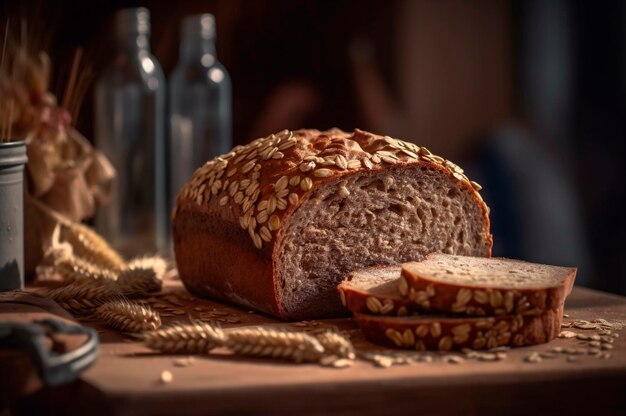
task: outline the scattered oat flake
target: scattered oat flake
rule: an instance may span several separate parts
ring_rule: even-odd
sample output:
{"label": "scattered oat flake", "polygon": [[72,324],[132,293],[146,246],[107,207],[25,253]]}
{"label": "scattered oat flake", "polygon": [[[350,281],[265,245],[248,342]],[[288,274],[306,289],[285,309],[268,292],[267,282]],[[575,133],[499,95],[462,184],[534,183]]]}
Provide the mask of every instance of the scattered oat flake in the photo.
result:
{"label": "scattered oat flake", "polygon": [[576,332],[570,331],[561,331],[558,336],[560,338],[573,338],[577,336],[578,335]]}
{"label": "scattered oat flake", "polygon": [[347,368],[352,366],[353,364],[353,360],[348,359],[344,358],[340,358],[342,359],[338,359],[333,362],[332,365],[335,368]]}
{"label": "scattered oat flake", "polygon": [[186,367],[192,364],[192,360],[189,358],[178,358],[173,361],[173,364],[178,367]]}
{"label": "scattered oat flake", "polygon": [[525,361],[529,363],[537,363],[542,361],[542,359],[538,352],[534,352],[524,358],[524,362]]}
{"label": "scattered oat flake", "polygon": [[172,382],[173,380],[173,376],[171,372],[167,370],[165,370],[161,373],[160,377],[160,381],[164,384],[167,384]]}

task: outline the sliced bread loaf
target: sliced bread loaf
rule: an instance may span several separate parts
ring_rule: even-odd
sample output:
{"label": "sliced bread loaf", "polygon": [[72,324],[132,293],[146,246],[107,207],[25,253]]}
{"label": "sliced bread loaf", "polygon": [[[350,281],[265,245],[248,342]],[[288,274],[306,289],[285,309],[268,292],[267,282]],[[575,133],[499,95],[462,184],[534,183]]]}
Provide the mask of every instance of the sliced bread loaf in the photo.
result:
{"label": "sliced bread loaf", "polygon": [[434,350],[447,351],[468,348],[479,350],[505,346],[517,347],[544,343],[553,339],[559,334],[562,321],[563,309],[549,310],[538,316],[506,315],[494,317],[461,317],[429,316],[391,317],[362,314],[354,315],[364,335],[369,341],[387,346],[419,350]]}
{"label": "sliced bread loaf", "polygon": [[467,315],[502,315],[509,314],[538,315],[547,310],[553,310],[562,306],[574,283],[576,269],[530,263],[522,261],[498,258],[482,258],[432,253],[420,262],[411,262],[402,265],[402,277],[399,282],[399,292],[426,310],[469,314]]}
{"label": "sliced bread loaf", "polygon": [[173,240],[178,272],[187,289],[195,294],[233,302],[287,319],[309,319],[336,315],[344,312],[336,293],[337,284],[351,271],[375,265],[386,265],[418,260],[431,252],[484,256],[491,255],[492,237],[489,230],[489,211],[478,192],[480,185],[470,181],[456,164],[432,154],[426,148],[407,142],[358,130],[350,133],[333,129],[326,131],[308,130],[284,131],[252,141],[210,161],[200,167],[179,193],[172,215]]}
{"label": "sliced bread loaf", "polygon": [[346,278],[337,288],[342,304],[349,310],[355,313],[361,313],[392,316],[404,316],[419,310],[419,306],[401,294],[398,287],[401,274],[401,265],[393,266],[377,266],[356,271],[349,274]]}

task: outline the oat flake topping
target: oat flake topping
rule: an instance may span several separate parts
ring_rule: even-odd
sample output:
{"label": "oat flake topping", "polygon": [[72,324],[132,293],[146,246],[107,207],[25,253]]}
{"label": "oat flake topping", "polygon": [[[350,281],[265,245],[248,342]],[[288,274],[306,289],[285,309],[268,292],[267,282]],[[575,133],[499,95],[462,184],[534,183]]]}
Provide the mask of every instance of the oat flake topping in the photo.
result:
{"label": "oat flake topping", "polygon": [[452,162],[430,152],[427,148],[386,136],[380,136],[356,129],[352,134],[338,129],[331,129],[326,131],[309,130],[283,131],[253,141],[243,146],[237,146],[230,152],[208,161],[196,171],[190,181],[180,190],[172,216],[176,216],[182,204],[195,204],[200,209],[206,209],[211,203],[223,207],[229,207],[238,218],[242,229],[247,230],[255,247],[260,250],[265,242],[269,244],[280,228],[282,218],[288,207],[295,207],[312,188],[315,181],[324,181],[328,178],[362,169],[377,170],[389,165],[401,164],[405,165],[425,161],[441,166],[450,172],[453,177],[460,181],[467,181],[477,192],[482,188],[479,184],[468,179],[461,168]]}

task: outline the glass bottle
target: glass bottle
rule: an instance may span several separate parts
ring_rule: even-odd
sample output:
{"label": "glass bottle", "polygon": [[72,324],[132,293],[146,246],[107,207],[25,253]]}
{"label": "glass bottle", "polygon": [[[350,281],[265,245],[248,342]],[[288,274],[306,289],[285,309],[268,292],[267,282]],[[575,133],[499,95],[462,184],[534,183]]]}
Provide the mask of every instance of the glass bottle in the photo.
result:
{"label": "glass bottle", "polygon": [[169,146],[170,164],[169,201],[171,209],[178,192],[189,179],[197,168],[209,159],[221,154],[229,152],[232,146],[231,129],[231,88],[229,76],[226,69],[217,61],[215,43],[216,34],[214,17],[210,14],[187,16],[182,22],[179,61],[170,78],[170,131]]}
{"label": "glass bottle", "polygon": [[159,64],[151,52],[149,44],[150,28],[150,12],[144,8],[120,10],[115,17],[115,40],[116,54],[114,62],[106,69],[96,86],[95,99],[95,144],[109,159],[117,170],[117,178],[110,201],[99,208],[96,218],[96,228],[112,245],[128,255],[159,251],[166,248],[167,234],[165,151],[165,79]]}

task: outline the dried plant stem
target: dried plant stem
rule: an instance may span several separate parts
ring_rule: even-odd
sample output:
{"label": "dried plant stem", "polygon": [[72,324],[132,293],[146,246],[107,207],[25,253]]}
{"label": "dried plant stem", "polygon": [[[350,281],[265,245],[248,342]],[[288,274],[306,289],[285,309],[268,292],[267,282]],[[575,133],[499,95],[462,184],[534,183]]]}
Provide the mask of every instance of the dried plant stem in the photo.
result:
{"label": "dried plant stem", "polygon": [[79,48],[75,51],[72,62],[72,65],[69,78],[67,83],[65,92],[63,97],[62,106],[63,108],[68,109],[74,90],[78,73],[78,69],[82,55],[82,49]]}
{"label": "dried plant stem", "polygon": [[214,348],[223,345],[226,339],[224,332],[218,327],[212,324],[201,322],[193,322],[192,324],[180,325],[175,325],[152,332],[144,333],[144,344],[149,348],[165,353],[201,354],[205,354]]}
{"label": "dried plant stem", "polygon": [[114,282],[103,280],[78,280],[58,288],[50,289],[40,292],[44,295],[54,300],[58,303],[65,309],[74,313],[81,314],[90,313],[106,300],[118,295],[118,291],[115,286]]}
{"label": "dried plant stem", "polygon": [[145,331],[152,331],[158,329],[161,325],[161,319],[159,314],[148,306],[143,305],[122,298],[114,300],[108,301],[97,308],[96,312],[96,316],[112,327],[122,331],[135,333]]}
{"label": "dried plant stem", "polygon": [[84,68],[80,73],[78,81],[75,90],[74,96],[68,110],[69,111],[73,121],[78,120],[78,116],[81,108],[81,104],[87,91],[89,86],[94,78],[94,74],[91,68]]}
{"label": "dried plant stem", "polygon": [[284,330],[279,330],[259,327],[255,328],[237,329],[227,333],[226,347],[235,353],[240,355],[277,358],[292,360],[296,362],[311,361],[318,361],[322,356],[324,352],[324,348],[317,339],[312,336],[302,332],[288,332]]}
{"label": "dried plant stem", "polygon": [[9,27],[10,21],[8,18],[5,27],[3,43],[2,54],[0,58],[0,74],[2,74],[4,70],[4,66],[6,50],[8,37]]}
{"label": "dried plant stem", "polygon": [[355,351],[351,341],[337,332],[330,330],[324,330],[324,331],[311,334],[317,339],[324,349],[324,354],[331,354],[339,357],[353,359],[355,358]]}

